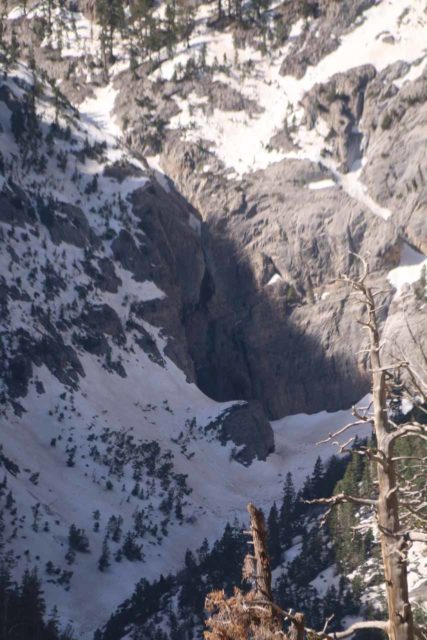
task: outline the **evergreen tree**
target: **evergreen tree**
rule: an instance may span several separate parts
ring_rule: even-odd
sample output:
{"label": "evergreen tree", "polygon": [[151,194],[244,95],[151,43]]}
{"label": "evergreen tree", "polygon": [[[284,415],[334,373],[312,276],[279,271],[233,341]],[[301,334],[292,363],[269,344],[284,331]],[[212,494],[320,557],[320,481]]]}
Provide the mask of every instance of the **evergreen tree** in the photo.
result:
{"label": "evergreen tree", "polygon": [[9,626],[9,615],[11,601],[13,597],[13,586],[12,584],[10,567],[3,556],[1,557],[0,564],[0,636],[2,639],[7,637],[7,630]]}
{"label": "evergreen tree", "polygon": [[72,524],[69,529],[69,533],[68,538],[69,548],[74,551],[77,551],[85,553],[89,552],[89,542],[88,538],[83,529],[77,528],[75,524]]}
{"label": "evergreen tree", "polygon": [[140,561],[143,559],[142,546],[135,541],[135,535],[129,531],[126,535],[122,548],[123,555],[130,561]]}
{"label": "evergreen tree", "polygon": [[273,568],[280,564],[281,558],[281,533],[279,523],[279,516],[276,504],[275,502],[271,509],[267,520],[268,540],[268,546],[271,562]]}
{"label": "evergreen tree", "polygon": [[45,604],[41,587],[41,583],[38,574],[37,569],[33,569],[32,571],[26,570],[23,576],[20,588],[18,607],[21,624],[21,636],[29,638],[36,638],[41,637],[44,625],[43,621],[43,617],[45,613]]}
{"label": "evergreen tree", "polygon": [[101,47],[104,53],[104,67],[106,71],[109,64],[114,61],[113,49],[114,37],[115,32],[123,28],[125,20],[123,4],[121,0],[96,0],[97,15],[101,26]]}
{"label": "evergreen tree", "polygon": [[[345,573],[349,573],[357,567],[363,559],[363,538],[359,532],[352,530],[356,523],[356,518],[357,506],[350,503],[339,504],[333,512],[329,521],[329,527],[333,537],[335,544],[336,559],[339,569]],[[360,495],[360,485],[363,477],[364,467],[367,461],[363,457],[353,454],[342,480],[338,481],[333,494],[344,493],[356,496]]]}
{"label": "evergreen tree", "polygon": [[46,640],[54,640],[58,637],[60,632],[58,618],[58,613],[56,605],[52,611],[50,615],[47,623],[45,632]]}
{"label": "evergreen tree", "polygon": [[295,507],[295,491],[293,483],[292,474],[288,471],[286,478],[284,488],[284,493],[281,507],[279,520],[280,524],[280,529],[281,543],[286,550],[291,544],[294,533]]}
{"label": "evergreen tree", "polygon": [[101,572],[105,572],[106,570],[110,565],[110,552],[107,540],[107,538],[105,538],[102,545],[102,551],[100,557],[98,561],[98,567]]}
{"label": "evergreen tree", "polygon": [[172,57],[176,43],[178,39],[178,34],[176,14],[176,4],[175,0],[167,0],[165,12],[166,26],[165,42],[169,57]]}
{"label": "evergreen tree", "polygon": [[312,475],[310,481],[310,492],[312,499],[321,497],[324,493],[324,489],[323,485],[324,481],[324,470],[323,463],[319,455],[316,460],[316,461]]}
{"label": "evergreen tree", "polygon": [[393,378],[389,386],[390,392],[390,398],[389,402],[390,416],[393,421],[397,424],[401,423],[404,417],[402,408],[403,390],[403,383],[401,377],[398,372]]}
{"label": "evergreen tree", "polygon": [[177,0],[177,9],[176,13],[177,27],[177,36],[179,40],[185,39],[189,48],[190,43],[190,37],[195,24],[195,12],[194,3],[190,0]]}
{"label": "evergreen tree", "polygon": [[94,532],[98,532],[100,527],[100,521],[101,515],[99,510],[97,508],[93,513],[93,518],[94,522],[93,529]]}
{"label": "evergreen tree", "polygon": [[132,30],[135,36],[135,40],[141,56],[151,56],[152,51],[156,50],[156,42],[152,35],[156,33],[155,20],[153,16],[154,4],[152,0],[135,0],[131,3],[130,10]]}

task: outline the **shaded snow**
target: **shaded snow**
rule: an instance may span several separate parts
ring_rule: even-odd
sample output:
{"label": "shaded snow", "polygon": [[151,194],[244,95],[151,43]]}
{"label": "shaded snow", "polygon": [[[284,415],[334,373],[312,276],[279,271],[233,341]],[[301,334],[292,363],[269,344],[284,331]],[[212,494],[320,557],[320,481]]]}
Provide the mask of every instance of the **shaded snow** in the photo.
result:
{"label": "shaded snow", "polygon": [[324,570],[313,580],[309,583],[317,590],[320,598],[324,597],[329,587],[334,586],[338,589],[339,582],[341,576],[337,572],[336,566],[332,565]]}

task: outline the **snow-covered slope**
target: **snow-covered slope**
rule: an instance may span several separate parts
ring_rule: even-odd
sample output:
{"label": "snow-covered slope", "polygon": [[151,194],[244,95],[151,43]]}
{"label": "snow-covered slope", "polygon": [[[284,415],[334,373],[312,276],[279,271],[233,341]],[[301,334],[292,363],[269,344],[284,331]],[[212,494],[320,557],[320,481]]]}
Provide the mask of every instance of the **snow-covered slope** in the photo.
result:
{"label": "snow-covered slope", "polygon": [[[205,21],[201,19],[188,48],[178,51],[174,59],[162,64],[156,73],[159,78],[168,78],[205,46],[207,64],[224,63],[225,70],[213,73],[213,81],[219,81],[240,92],[244,98],[256,104],[260,112],[228,111],[209,107],[207,98],[191,94],[179,102],[180,113],[171,120],[170,126],[180,130],[186,139],[193,141],[209,141],[209,146],[226,166],[238,175],[264,168],[270,164],[284,158],[300,158],[324,163],[336,173],[338,184],[352,197],[358,200],[380,216],[387,217],[391,214],[371,199],[360,181],[358,167],[345,176],[341,175],[334,164],[325,160],[322,150],[329,145],[325,139],[330,131],[327,125],[321,118],[314,129],[307,130],[300,100],[316,84],[325,83],[334,75],[365,64],[373,65],[378,72],[398,61],[405,61],[409,65],[407,73],[399,80],[402,85],[406,79],[414,79],[422,73],[426,54],[425,37],[427,22],[424,3],[420,0],[410,3],[388,0],[371,7],[361,15],[351,31],[340,38],[336,49],[314,66],[309,66],[301,80],[281,73],[282,60],[292,53],[295,41],[300,35],[300,28],[293,29],[285,46],[278,49],[272,49],[267,56],[249,46],[241,49],[234,45],[232,31],[226,31],[218,38],[211,37]],[[271,140],[283,127],[285,122],[296,147],[296,151],[280,152],[272,147]],[[308,23],[303,28],[309,30],[315,26]]]}

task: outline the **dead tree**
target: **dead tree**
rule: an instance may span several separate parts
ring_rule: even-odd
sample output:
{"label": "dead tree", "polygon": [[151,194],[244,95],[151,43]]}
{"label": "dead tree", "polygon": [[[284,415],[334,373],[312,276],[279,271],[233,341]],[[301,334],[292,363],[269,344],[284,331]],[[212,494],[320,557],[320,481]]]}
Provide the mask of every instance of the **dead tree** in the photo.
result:
{"label": "dead tree", "polygon": [[[343,278],[354,291],[365,308],[366,317],[358,322],[368,331],[370,370],[372,385],[372,401],[370,406],[363,410],[353,408],[354,422],[344,426],[321,442],[330,442],[353,427],[365,423],[372,424],[376,445],[355,449],[356,453],[367,457],[376,464],[377,478],[377,497],[373,499],[341,494],[328,498],[310,501],[328,505],[327,516],[335,505],[346,502],[373,507],[375,511],[380,540],[385,581],[388,616],[387,622],[375,622],[372,626],[383,629],[391,640],[412,640],[421,634],[421,630],[416,628],[408,592],[408,549],[412,541],[427,542],[427,532],[416,529],[416,522],[427,522],[426,512],[427,504],[422,490],[416,488],[413,482],[404,478],[399,470],[399,463],[409,459],[418,460],[421,474],[425,474],[425,458],[416,456],[399,456],[395,454],[396,443],[403,438],[416,438],[427,441],[427,425],[412,420],[398,425],[389,416],[388,399],[389,382],[393,377],[393,373],[399,371],[399,380],[405,379],[404,385],[408,393],[415,392],[415,402],[422,406],[426,403],[427,383],[422,380],[418,372],[413,370],[409,362],[404,360],[388,365],[382,363],[382,348],[377,313],[376,294],[366,283],[368,272],[366,262],[361,259],[364,274],[358,279]],[[345,444],[340,446],[340,451],[346,451],[355,438],[350,438]],[[367,622],[364,626],[368,628],[371,623]]]}
{"label": "dead tree", "polygon": [[[205,607],[212,616],[205,621],[208,629],[204,634],[205,640],[303,640],[305,636],[322,640],[339,640],[349,637],[357,631],[372,628],[385,630],[387,623],[382,621],[356,622],[344,631],[328,633],[327,629],[334,616],[330,616],[325,622],[323,629],[319,631],[306,627],[303,613],[282,610],[274,601],[272,593],[270,564],[267,551],[267,535],[263,513],[250,503],[247,508],[251,518],[250,529],[246,533],[250,536],[253,552],[246,555],[243,567],[243,578],[250,581],[252,587],[250,592],[246,594],[235,588],[233,597],[227,598],[223,591],[214,591],[207,596]],[[290,628],[285,630],[286,623]]]}
{"label": "dead tree", "polygon": [[248,532],[251,537],[251,543],[253,546],[253,556],[247,556],[247,559],[254,560],[255,564],[253,566],[254,572],[254,576],[247,576],[254,579],[254,586],[256,593],[268,601],[273,602],[271,583],[271,571],[270,562],[267,550],[267,535],[264,516],[262,511],[258,509],[250,502],[247,507],[250,517],[250,531]]}
{"label": "dead tree", "polygon": [[[215,613],[206,623],[210,629],[205,635],[206,640],[270,640],[274,639],[301,640],[307,635],[322,640],[340,640],[350,636],[359,630],[376,629],[384,631],[391,640],[413,640],[417,637],[427,640],[427,630],[415,626],[408,590],[407,554],[411,543],[415,541],[427,542],[427,532],[416,528],[416,523],[427,523],[427,500],[425,494],[425,483],[419,488],[414,481],[426,478],[426,457],[398,455],[395,450],[396,444],[402,438],[418,438],[427,442],[427,424],[412,420],[397,424],[389,415],[388,398],[391,380],[398,374],[399,385],[424,413],[427,402],[427,385],[417,367],[412,367],[407,358],[385,366],[382,361],[380,335],[375,298],[377,294],[366,283],[368,272],[366,262],[361,260],[365,270],[358,280],[344,279],[351,286],[365,308],[366,318],[359,321],[369,333],[369,354],[372,384],[372,401],[366,409],[353,408],[354,421],[339,429],[322,442],[331,442],[355,426],[367,423],[372,425],[376,445],[352,447],[351,451],[366,457],[377,466],[377,494],[375,498],[354,496],[345,493],[308,502],[328,505],[324,521],[335,506],[347,502],[372,508],[376,515],[382,553],[388,610],[388,621],[359,621],[343,631],[328,633],[329,618],[319,632],[304,626],[304,615],[284,611],[273,602],[270,565],[266,547],[266,531],[263,513],[250,504],[248,510],[251,517],[251,537],[254,551],[245,558],[244,576],[252,581],[252,591],[247,595],[236,589],[233,597],[227,600],[223,592],[215,592],[207,597],[207,609]],[[418,466],[414,477],[409,479],[402,474],[399,465],[410,461]],[[351,436],[343,445],[338,444],[341,452],[348,452],[355,438]],[[283,620],[292,623],[288,632],[282,629]],[[427,372],[427,355],[420,350]]]}
{"label": "dead tree", "polygon": [[271,571],[267,548],[267,533],[263,512],[250,503],[247,508],[250,515],[250,529],[246,532],[250,537],[250,543],[253,547],[253,551],[245,556],[243,568],[243,578],[251,583],[251,591],[246,594],[235,588],[234,595],[227,599],[223,591],[211,592],[206,599],[206,608],[212,615],[206,622],[208,629],[204,634],[206,640],[303,640],[305,635],[322,640],[340,640],[348,637],[358,630],[370,628],[384,629],[385,622],[357,622],[345,631],[328,634],[327,629],[334,616],[330,616],[325,622],[323,629],[319,631],[306,627],[303,613],[283,610],[274,602],[271,583]]}
{"label": "dead tree", "polygon": [[[223,591],[212,592],[206,599],[206,609],[213,614],[206,623],[209,630],[204,633],[206,640],[304,640],[304,616],[300,613],[295,614],[287,613],[275,604],[272,592],[270,560],[267,549],[267,533],[263,512],[250,503],[247,508],[250,516],[250,529],[246,532],[250,538],[249,544],[254,548],[245,556],[243,568],[243,578],[251,583],[251,589],[249,593],[245,593],[235,588],[234,595],[227,599]],[[289,631],[285,631],[284,626],[285,621],[291,622]]]}

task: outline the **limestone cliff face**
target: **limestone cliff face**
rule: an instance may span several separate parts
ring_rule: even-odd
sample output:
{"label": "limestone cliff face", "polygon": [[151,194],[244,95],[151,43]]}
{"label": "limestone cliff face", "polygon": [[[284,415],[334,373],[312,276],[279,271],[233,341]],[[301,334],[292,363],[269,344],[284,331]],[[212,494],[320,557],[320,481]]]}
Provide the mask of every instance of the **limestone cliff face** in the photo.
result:
{"label": "limestone cliff face", "polygon": [[[318,192],[315,199],[308,185],[327,176],[319,167],[306,161],[281,162],[235,183],[210,176],[201,190],[196,168],[202,161],[195,146],[180,145],[173,141],[163,157],[168,173],[191,200],[197,204],[204,220],[202,239],[207,268],[198,305],[187,307],[184,320],[190,352],[195,365],[196,378],[201,388],[214,397],[223,400],[234,397],[255,398],[261,401],[271,417],[304,411],[333,410],[347,405],[368,390],[363,360],[354,357],[354,345],[362,345],[363,335],[355,323],[356,308],[349,296],[349,291],[335,280],[343,273],[356,273],[357,266],[351,252],[369,254],[372,271],[379,280],[381,271],[397,265],[401,241],[392,225],[364,210],[336,186]],[[385,296],[386,306],[391,296]]]}
{"label": "limestone cliff face", "polygon": [[[363,344],[363,333],[354,325],[357,312],[347,289],[335,281],[342,274],[356,274],[358,265],[352,253],[367,256],[374,281],[386,289],[385,273],[398,265],[404,241],[423,251],[427,234],[425,225],[424,180],[422,149],[426,81],[424,76],[400,89],[394,84],[408,69],[401,62],[379,73],[369,64],[335,75],[325,84],[315,85],[302,99],[307,129],[315,129],[320,119],[329,127],[324,150],[325,158],[335,160],[344,175],[365,155],[368,160],[361,175],[376,203],[397,213],[387,220],[372,212],[367,204],[351,196],[326,164],[304,160],[283,160],[238,179],[232,177],[208,145],[185,142],[177,131],[168,133],[161,157],[162,167],[180,193],[194,206],[202,220],[200,240],[204,265],[198,293],[183,306],[183,321],[188,352],[198,385],[211,397],[221,400],[239,398],[260,400],[270,417],[305,411],[332,410],[346,406],[369,390],[363,357],[353,355]],[[157,101],[161,105],[167,95],[188,95],[192,87],[170,83],[161,88]],[[119,117],[125,117],[126,90],[122,79],[123,92],[117,106]],[[139,149],[138,118],[128,143]],[[226,109],[230,96],[225,92],[216,95],[221,108]],[[384,318],[393,295],[391,289],[384,296]],[[316,191],[316,182],[330,180],[330,187]],[[296,148],[288,131],[288,149]],[[416,164],[408,161],[409,154],[420,159]],[[169,98],[167,110],[174,114],[173,103]],[[411,129],[411,135],[403,141],[404,131]],[[210,91],[207,80],[202,94]]]}

